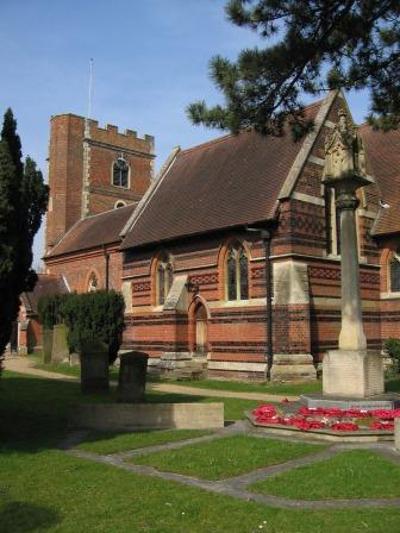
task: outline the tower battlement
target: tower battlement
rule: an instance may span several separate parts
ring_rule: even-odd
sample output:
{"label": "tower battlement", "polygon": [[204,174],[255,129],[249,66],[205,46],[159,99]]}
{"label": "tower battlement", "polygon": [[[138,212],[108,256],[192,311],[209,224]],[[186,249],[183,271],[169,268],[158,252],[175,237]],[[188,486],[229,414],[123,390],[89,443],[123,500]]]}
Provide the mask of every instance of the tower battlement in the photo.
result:
{"label": "tower battlement", "polygon": [[[110,124],[100,127],[98,121],[71,113],[52,115],[50,122],[49,172],[50,200],[46,228],[46,252],[50,250],[63,236],[73,224],[82,218],[109,210],[120,206],[139,201],[147,189],[153,176],[154,144],[154,137],[147,134],[140,138],[135,130],[127,129],[122,133],[117,126]],[[120,168],[122,160],[124,169]]]}

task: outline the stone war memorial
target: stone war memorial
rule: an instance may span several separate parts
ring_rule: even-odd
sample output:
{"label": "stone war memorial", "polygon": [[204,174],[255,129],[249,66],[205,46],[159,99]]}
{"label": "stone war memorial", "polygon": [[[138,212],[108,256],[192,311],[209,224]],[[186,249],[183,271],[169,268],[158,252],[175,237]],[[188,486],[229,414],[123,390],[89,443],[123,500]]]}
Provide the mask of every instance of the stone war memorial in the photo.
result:
{"label": "stone war memorial", "polygon": [[359,204],[356,192],[361,187],[371,185],[372,179],[366,175],[364,148],[362,142],[355,129],[349,124],[346,112],[342,109],[339,113],[339,122],[331,136],[327,137],[325,147],[325,164],[323,182],[334,188],[337,206],[340,213],[341,267],[341,328],[339,338],[339,349],[327,351],[323,361],[323,396],[327,398],[331,397],[356,398],[362,400],[371,399],[382,394],[384,390],[384,377],[382,356],[376,351],[367,349],[367,343],[363,326],[360,291],[357,236],[355,211]]}
{"label": "stone war memorial", "polygon": [[[274,428],[277,433],[283,433],[277,426],[294,427],[299,430],[321,432],[321,437],[330,440],[392,440],[394,431],[396,447],[399,448],[400,427],[397,410],[400,404],[400,395],[385,393],[383,356],[379,350],[368,349],[363,323],[360,289],[356,217],[355,213],[359,203],[357,189],[374,184],[373,178],[367,175],[363,145],[355,127],[351,123],[344,108],[338,111],[339,120],[333,131],[325,140],[325,162],[322,183],[333,188],[339,215],[339,225],[341,248],[341,326],[338,341],[338,349],[328,350],[323,359],[322,374],[322,394],[301,395],[300,400],[303,405],[294,415],[289,410],[281,417],[273,405],[262,406],[252,412],[251,421]],[[360,434],[356,419],[369,418],[373,420],[369,427],[365,426]],[[328,417],[336,417],[336,422],[325,423]],[[379,434],[379,430],[390,429],[392,434],[385,433]]]}

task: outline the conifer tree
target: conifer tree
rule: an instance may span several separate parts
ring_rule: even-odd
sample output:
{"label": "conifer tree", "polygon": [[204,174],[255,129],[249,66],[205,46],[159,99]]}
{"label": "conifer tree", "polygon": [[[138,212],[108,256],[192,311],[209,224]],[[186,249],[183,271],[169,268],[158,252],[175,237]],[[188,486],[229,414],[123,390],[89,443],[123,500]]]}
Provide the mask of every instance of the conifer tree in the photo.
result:
{"label": "conifer tree", "polygon": [[16,123],[12,112],[9,108],[4,116],[4,121],[1,133],[0,144],[0,358],[3,353],[6,345],[10,338],[13,323],[17,317],[20,303],[19,299],[21,292],[33,290],[37,277],[32,267],[32,249],[34,237],[39,228],[47,206],[48,198],[48,187],[44,184],[42,175],[31,158],[27,157],[23,165],[20,139],[16,131]]}
{"label": "conifer tree", "polygon": [[249,28],[259,35],[261,43],[266,38],[266,47],[242,50],[236,62],[218,56],[214,57],[210,63],[211,78],[224,95],[225,105],[219,105],[209,108],[203,100],[189,105],[187,111],[193,123],[230,130],[237,133],[242,128],[253,127],[259,132],[269,134],[280,134],[286,121],[291,122],[293,134],[303,134],[312,124],[307,121],[302,112],[302,94],[319,95],[330,89],[368,89],[370,96],[370,123],[383,129],[399,128],[400,122],[400,0],[229,0],[226,5],[226,12],[230,21],[236,25]]}

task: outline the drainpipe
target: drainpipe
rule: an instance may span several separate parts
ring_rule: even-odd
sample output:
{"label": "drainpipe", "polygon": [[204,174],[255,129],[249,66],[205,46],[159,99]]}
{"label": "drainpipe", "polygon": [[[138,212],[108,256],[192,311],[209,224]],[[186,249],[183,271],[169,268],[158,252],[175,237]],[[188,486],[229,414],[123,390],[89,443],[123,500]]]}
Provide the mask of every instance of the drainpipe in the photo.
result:
{"label": "drainpipe", "polygon": [[264,247],[265,260],[264,264],[266,285],[266,313],[265,317],[266,327],[266,344],[265,357],[267,364],[267,371],[266,375],[268,382],[271,378],[271,370],[273,363],[273,324],[272,301],[272,287],[271,264],[270,258],[271,242],[271,231],[265,229],[245,227],[246,231],[251,232],[258,232],[263,243]]}
{"label": "drainpipe", "polygon": [[105,260],[105,289],[108,293],[109,287],[109,265],[110,255],[106,250],[106,248],[104,244],[103,247],[103,252]]}

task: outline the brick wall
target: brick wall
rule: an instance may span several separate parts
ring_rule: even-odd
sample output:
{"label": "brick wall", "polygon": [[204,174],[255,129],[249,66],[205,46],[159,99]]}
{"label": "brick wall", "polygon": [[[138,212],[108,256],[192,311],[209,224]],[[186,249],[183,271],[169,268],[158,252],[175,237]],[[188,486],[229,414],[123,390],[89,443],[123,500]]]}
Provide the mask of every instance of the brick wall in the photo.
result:
{"label": "brick wall", "polygon": [[[89,279],[92,273],[95,274],[99,284],[99,288],[105,288],[106,270],[106,263],[104,254],[104,250],[101,248],[95,250],[61,256],[54,258],[49,257],[46,261],[46,267],[51,274],[64,276],[71,291],[83,292],[87,292],[88,288]],[[104,248],[110,257],[109,262],[109,289],[121,290],[122,260],[122,255],[118,249],[118,243]]]}
{"label": "brick wall", "polygon": [[[129,203],[140,200],[150,184],[153,172],[154,146],[154,138],[147,135],[140,139],[133,130],[127,130],[123,133],[119,132],[117,127],[109,125],[105,128],[99,128],[97,121],[90,120],[89,137],[85,138],[85,118],[71,114],[52,116],[51,123],[49,153],[49,175],[50,199],[46,225],[46,250],[50,249],[57,243],[73,224],[83,217],[113,209],[118,201]],[[113,163],[120,155],[128,162],[130,178],[128,188],[118,187],[112,184],[112,171]]]}

